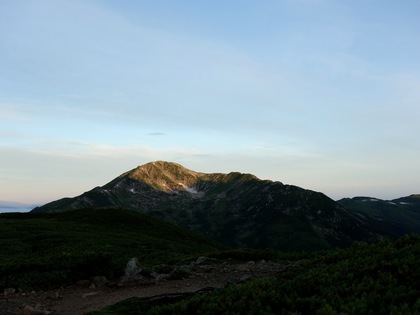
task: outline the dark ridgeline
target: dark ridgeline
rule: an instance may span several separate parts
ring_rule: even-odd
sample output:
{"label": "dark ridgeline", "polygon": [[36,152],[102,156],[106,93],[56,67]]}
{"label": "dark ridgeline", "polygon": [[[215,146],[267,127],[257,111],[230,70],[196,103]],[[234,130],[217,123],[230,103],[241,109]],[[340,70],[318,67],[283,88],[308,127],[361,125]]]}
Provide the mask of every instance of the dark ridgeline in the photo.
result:
{"label": "dark ridgeline", "polygon": [[33,212],[57,212],[88,208],[118,207],[144,213],[193,230],[229,246],[240,247],[265,248],[269,247],[284,250],[313,250],[347,246],[356,241],[373,242],[388,236],[386,232],[373,230],[367,223],[365,215],[347,209],[321,193],[282,183],[259,179],[253,175],[234,172],[228,174],[214,173],[210,174],[191,171],[176,163],[157,161],[140,166],[119,176],[104,186],[95,188],[76,197],[60,199],[34,209]]}

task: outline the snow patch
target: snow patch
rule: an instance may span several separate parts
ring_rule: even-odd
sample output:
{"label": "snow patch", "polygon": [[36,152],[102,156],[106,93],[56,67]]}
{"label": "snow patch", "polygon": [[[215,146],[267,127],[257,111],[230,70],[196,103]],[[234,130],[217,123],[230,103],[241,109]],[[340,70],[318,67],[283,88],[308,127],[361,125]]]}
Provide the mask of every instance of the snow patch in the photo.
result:
{"label": "snow patch", "polygon": [[361,200],[363,202],[370,202],[368,201],[373,202],[377,202],[380,200],[373,198],[370,198]]}
{"label": "snow patch", "polygon": [[193,194],[198,194],[198,191],[197,190],[193,188],[185,187],[185,190],[190,193]]}
{"label": "snow patch", "polygon": [[198,191],[195,189],[191,187],[187,187],[187,186],[180,182],[178,184],[182,186],[184,189],[186,191],[192,194],[198,194]]}

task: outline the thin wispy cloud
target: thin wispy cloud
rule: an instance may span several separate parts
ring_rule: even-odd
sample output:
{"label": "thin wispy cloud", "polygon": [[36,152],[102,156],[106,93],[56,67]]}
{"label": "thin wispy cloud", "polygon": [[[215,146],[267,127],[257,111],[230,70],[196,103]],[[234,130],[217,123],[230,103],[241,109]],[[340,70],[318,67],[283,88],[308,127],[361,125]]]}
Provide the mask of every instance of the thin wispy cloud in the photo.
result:
{"label": "thin wispy cloud", "polygon": [[[365,1],[343,2],[324,0],[285,0],[242,3],[236,0],[224,3],[222,11],[217,3],[193,3],[181,0],[174,5],[151,2],[119,2],[30,0],[0,3],[0,54],[0,158],[2,165],[0,178],[15,178],[13,191],[1,185],[0,199],[10,199],[5,194],[17,196],[19,183],[25,181],[25,172],[18,170],[24,164],[27,175],[49,178],[48,184],[58,179],[55,174],[67,174],[71,182],[49,194],[49,186],[40,187],[36,194],[58,198],[68,188],[78,192],[77,182],[99,185],[105,180],[100,168],[109,170],[105,178],[151,160],[173,160],[197,170],[254,172],[258,177],[275,179],[322,191],[334,197],[345,197],[369,187],[375,192],[383,190],[377,197],[399,197],[394,186],[385,185],[391,178],[388,172],[401,174],[399,191],[406,191],[420,183],[414,176],[420,157],[416,136],[419,132],[420,72],[418,35],[420,7],[415,1],[378,3]],[[86,173],[93,181],[84,179]]]}

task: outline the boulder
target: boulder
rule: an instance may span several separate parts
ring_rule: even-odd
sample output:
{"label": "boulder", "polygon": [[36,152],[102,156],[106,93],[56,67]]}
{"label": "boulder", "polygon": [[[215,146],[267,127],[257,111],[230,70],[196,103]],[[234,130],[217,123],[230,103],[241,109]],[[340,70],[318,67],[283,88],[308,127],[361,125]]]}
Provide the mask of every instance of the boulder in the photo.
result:
{"label": "boulder", "polygon": [[128,261],[128,262],[126,266],[124,276],[122,276],[119,280],[117,285],[120,286],[128,286],[141,285],[150,284],[154,282],[154,281],[151,276],[141,275],[142,269],[139,265],[139,262],[137,258],[133,258]]}
{"label": "boulder", "polygon": [[142,270],[139,264],[139,262],[137,258],[133,258],[128,261],[128,262],[125,269],[125,276],[129,277],[132,276],[139,274],[141,271]]}
{"label": "boulder", "polygon": [[198,257],[195,263],[195,265],[199,265],[203,263],[208,260],[209,260],[209,258],[204,256],[199,256],[201,257]]}
{"label": "boulder", "polygon": [[104,276],[93,276],[95,277],[91,277],[91,283],[92,283],[97,287],[106,286],[109,282],[109,280]]}
{"label": "boulder", "polygon": [[250,261],[246,263],[238,266],[236,269],[237,271],[242,272],[249,272],[254,268],[255,264],[255,262],[254,261]]}

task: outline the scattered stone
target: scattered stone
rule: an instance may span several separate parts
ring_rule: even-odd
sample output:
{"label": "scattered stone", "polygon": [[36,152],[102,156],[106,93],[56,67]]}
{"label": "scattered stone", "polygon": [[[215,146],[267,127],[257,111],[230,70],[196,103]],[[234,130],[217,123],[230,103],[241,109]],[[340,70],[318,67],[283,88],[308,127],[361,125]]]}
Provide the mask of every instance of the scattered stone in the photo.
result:
{"label": "scattered stone", "polygon": [[244,272],[249,272],[254,268],[255,264],[255,262],[254,261],[250,261],[242,265],[239,265],[236,269],[237,271]]}
{"label": "scattered stone", "polygon": [[5,298],[7,296],[9,296],[15,293],[17,291],[13,288],[7,288],[5,289],[4,290],[4,294]]}
{"label": "scattered stone", "polygon": [[156,282],[163,281],[161,280],[166,280],[169,276],[169,274],[165,274],[154,272],[153,272],[149,275],[154,279],[155,279]]}
{"label": "scattered stone", "polygon": [[51,292],[48,296],[47,298],[52,300],[56,300],[60,299],[60,296],[58,291],[54,291],[56,292]]}
{"label": "scattered stone", "polygon": [[195,263],[195,265],[199,265],[203,263],[209,259],[210,258],[203,256],[199,256],[201,257],[198,257]]}
{"label": "scattered stone", "polygon": [[236,270],[236,271],[243,272],[249,272],[251,271],[249,267],[250,266],[245,265],[241,265],[237,267]]}
{"label": "scattered stone", "polygon": [[87,288],[92,289],[96,289],[96,287],[95,283],[91,283],[89,287]]}
{"label": "scattered stone", "polygon": [[134,258],[130,259],[126,266],[124,276],[121,277],[117,283],[117,286],[127,286],[142,285],[151,284],[155,282],[155,281],[152,276],[148,275],[141,274],[142,270],[142,269],[139,265],[138,259],[137,258]]}
{"label": "scattered stone", "polygon": [[[102,297],[105,301],[104,292],[113,294],[114,290],[109,290],[110,286],[140,286],[157,282],[156,290],[159,290],[159,281],[166,281],[172,269],[171,277],[177,275],[181,279],[188,279],[183,281],[177,281],[165,283],[161,283],[163,287],[176,292],[187,291],[197,287],[207,286],[212,289],[224,287],[230,283],[238,283],[245,282],[251,279],[274,275],[279,271],[298,263],[292,262],[277,263],[272,261],[261,260],[257,262],[251,261],[239,263],[218,262],[215,258],[203,258],[195,259],[193,263],[187,262],[186,265],[176,266],[168,265],[155,267],[148,277],[138,270],[142,270],[135,259],[128,263],[126,275],[119,279],[112,279],[112,282],[103,276],[92,277],[87,280],[80,280],[74,285],[48,292],[34,291],[23,296],[23,292],[16,293],[13,289],[9,291],[5,290],[5,295],[12,295],[7,298],[0,299],[0,314],[15,314],[20,307],[18,315],[51,314],[58,315],[60,302],[53,301],[62,297],[66,301],[68,291],[72,296],[77,295],[80,304],[91,305],[94,296]],[[7,313],[4,313],[3,301],[8,306]],[[55,312],[51,313],[49,307],[54,308]],[[118,293],[126,290],[115,290]],[[42,304],[34,305],[41,300]],[[93,284],[91,290],[86,289]],[[25,304],[30,304],[23,309],[22,308]],[[105,287],[100,287],[105,283]],[[216,260],[216,263],[210,260]]]}
{"label": "scattered stone", "polygon": [[191,270],[188,266],[183,265],[178,267],[177,267],[170,273],[169,278],[169,279],[174,280],[178,280],[187,278],[193,275],[192,271]]}
{"label": "scattered stone", "polygon": [[262,260],[261,260],[256,263],[257,265],[258,266],[263,267],[261,266],[266,266],[267,264],[267,263],[264,259]]}

